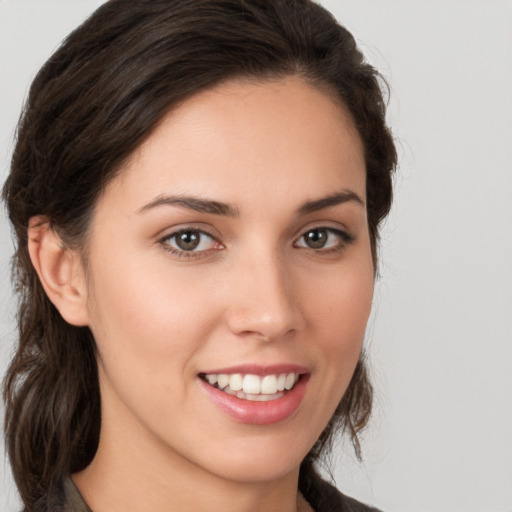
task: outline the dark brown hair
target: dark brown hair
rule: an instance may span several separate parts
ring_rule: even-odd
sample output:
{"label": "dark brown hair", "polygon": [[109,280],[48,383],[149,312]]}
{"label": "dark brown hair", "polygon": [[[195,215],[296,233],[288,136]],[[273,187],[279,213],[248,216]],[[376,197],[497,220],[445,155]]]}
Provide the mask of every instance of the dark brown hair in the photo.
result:
{"label": "dark brown hair", "polygon": [[[353,38],[326,10],[309,0],[109,0],[68,37],[38,73],[32,85],[19,125],[10,173],[2,192],[15,233],[17,249],[13,261],[13,280],[20,299],[18,319],[19,341],[4,382],[6,442],[15,481],[27,511],[48,511],[59,501],[61,478],[88,466],[96,451],[100,426],[100,398],[94,342],[90,329],[67,324],[45,294],[27,253],[27,230],[29,219],[35,215],[45,216],[67,246],[83,247],[97,197],[134,150],[148,137],[169,110],[200,91],[235,77],[249,77],[262,80],[297,75],[310,83],[330,89],[349,110],[365,147],[368,221],[375,266],[379,224],[389,211],[392,197],[391,177],[396,164],[396,150],[385,120],[385,108],[378,73],[364,59]],[[362,356],[348,389],[329,425],[301,465],[300,488],[307,488],[314,472],[313,464],[330,444],[334,431],[347,430],[359,454],[358,434],[367,423],[371,410],[372,390]]]}

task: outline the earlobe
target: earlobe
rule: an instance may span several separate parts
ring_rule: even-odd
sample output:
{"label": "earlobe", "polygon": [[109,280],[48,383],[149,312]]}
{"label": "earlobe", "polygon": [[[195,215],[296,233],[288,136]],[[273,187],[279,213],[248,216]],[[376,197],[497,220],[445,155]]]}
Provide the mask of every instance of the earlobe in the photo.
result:
{"label": "earlobe", "polygon": [[43,217],[37,216],[30,219],[28,230],[28,249],[31,260],[41,283],[48,297],[68,323],[78,326],[88,325],[86,286],[79,254],[74,250],[68,249],[50,225],[49,221]]}

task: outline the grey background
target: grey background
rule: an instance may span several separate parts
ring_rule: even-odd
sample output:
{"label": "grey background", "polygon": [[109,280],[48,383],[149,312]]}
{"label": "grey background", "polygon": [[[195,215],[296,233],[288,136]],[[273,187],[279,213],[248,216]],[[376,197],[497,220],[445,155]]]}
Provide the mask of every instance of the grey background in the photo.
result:
{"label": "grey background", "polygon": [[[384,230],[381,271],[368,338],[377,397],[375,417],[365,437],[363,465],[356,462],[348,446],[340,443],[333,459],[337,484],[344,491],[385,510],[400,512],[512,512],[512,47],[512,1],[504,0],[399,1],[395,0],[323,0],[324,4],[354,33],[371,62],[379,68],[392,85],[389,120],[399,141],[401,165],[396,181],[396,203]],[[102,0],[0,0],[0,182],[5,179],[16,121],[29,84],[37,70],[63,37],[97,6]],[[12,247],[4,211],[0,215],[0,371],[3,375],[14,344],[14,301],[9,284],[9,259]],[[10,512],[19,508],[3,446],[0,450],[0,509]]]}

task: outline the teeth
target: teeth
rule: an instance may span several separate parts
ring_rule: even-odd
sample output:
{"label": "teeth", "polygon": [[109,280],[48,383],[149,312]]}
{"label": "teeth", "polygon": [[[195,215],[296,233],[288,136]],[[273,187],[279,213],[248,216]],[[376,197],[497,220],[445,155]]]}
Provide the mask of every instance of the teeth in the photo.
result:
{"label": "teeth", "polygon": [[234,391],[240,391],[243,387],[243,382],[244,382],[241,374],[232,374],[229,380],[229,387]]}
{"label": "teeth", "polygon": [[219,389],[223,389],[227,387],[229,385],[230,377],[226,374],[219,374],[218,377],[217,382]]}
{"label": "teeth", "polygon": [[285,389],[290,390],[294,385],[296,381],[294,373],[291,373],[287,375],[285,383]]}
{"label": "teeth", "polygon": [[227,393],[233,396],[244,399],[254,401],[263,401],[272,400],[283,396],[283,391],[292,389],[299,379],[299,375],[293,372],[286,374],[284,373],[277,375],[272,374],[261,377],[253,374],[208,374],[204,377],[210,385],[215,386]]}
{"label": "teeth", "polygon": [[261,393],[264,394],[274,394],[278,391],[277,384],[277,379],[275,375],[267,375],[262,379],[261,384]]}
{"label": "teeth", "polygon": [[215,374],[210,374],[206,376],[206,377],[210,385],[212,385],[216,384],[218,380],[218,376]]}
{"label": "teeth", "polygon": [[249,374],[244,376],[243,383],[243,389],[244,393],[251,394],[260,394],[261,388],[261,380],[259,376]]}

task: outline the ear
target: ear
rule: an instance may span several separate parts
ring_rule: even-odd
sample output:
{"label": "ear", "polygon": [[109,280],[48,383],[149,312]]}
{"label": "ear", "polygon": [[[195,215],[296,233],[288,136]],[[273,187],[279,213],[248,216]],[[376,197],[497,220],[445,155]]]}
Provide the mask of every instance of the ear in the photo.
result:
{"label": "ear", "polygon": [[80,257],[76,250],[72,250],[66,247],[60,238],[50,226],[48,219],[40,216],[30,218],[28,230],[28,250],[33,265],[39,277],[41,283],[48,297],[66,321],[74,326],[83,326],[88,325],[87,301],[87,289]]}

